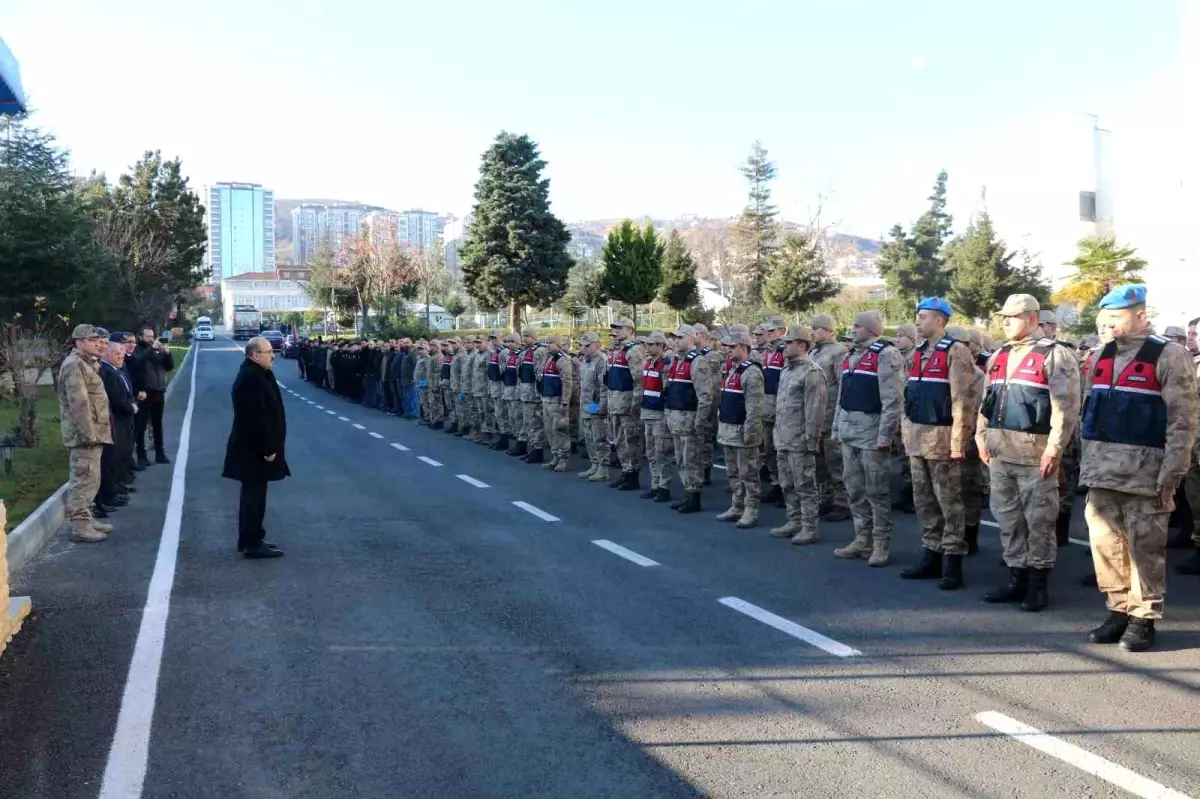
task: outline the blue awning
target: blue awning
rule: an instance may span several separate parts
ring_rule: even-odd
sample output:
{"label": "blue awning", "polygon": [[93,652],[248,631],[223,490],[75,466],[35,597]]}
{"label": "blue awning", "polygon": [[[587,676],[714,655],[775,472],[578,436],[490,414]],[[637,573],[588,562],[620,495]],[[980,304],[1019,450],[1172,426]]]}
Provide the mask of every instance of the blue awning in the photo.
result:
{"label": "blue awning", "polygon": [[9,115],[24,113],[26,109],[26,100],[21,84],[18,63],[1,38],[0,41],[0,114]]}

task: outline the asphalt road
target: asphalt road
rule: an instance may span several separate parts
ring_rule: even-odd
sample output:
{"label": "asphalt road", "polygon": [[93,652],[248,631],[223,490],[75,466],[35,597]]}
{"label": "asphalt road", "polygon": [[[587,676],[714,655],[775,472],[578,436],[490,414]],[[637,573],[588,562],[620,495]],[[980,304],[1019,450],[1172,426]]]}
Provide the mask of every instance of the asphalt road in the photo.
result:
{"label": "asphalt road", "polygon": [[[821,543],[800,549],[766,535],[783,512],[770,507],[761,528],[746,532],[713,520],[726,498],[723,483],[705,491],[705,514],[683,517],[629,494],[539,469],[470,443],[347,403],[299,381],[294,360],[276,364],[288,411],[290,480],[270,488],[267,536],[288,552],[278,561],[245,562],[235,555],[237,486],[218,477],[231,415],[228,392],[241,352],[224,339],[199,345],[167,407],[169,452],[180,440],[186,407],[192,402],[186,470],[158,465],[142,475],[135,504],[119,512],[111,541],[86,547],[59,539],[15,581],[14,590],[34,596],[35,616],[0,659],[0,797],[88,797],[113,795],[131,773],[147,797],[646,797],[671,796],[1006,797],[1200,795],[1200,580],[1172,576],[1159,650],[1137,656],[1086,643],[1086,632],[1106,614],[1099,594],[1076,585],[1088,557],[1083,547],[1068,547],[1052,579],[1052,608],[1040,615],[981,604],[979,596],[1003,578],[996,529],[986,527],[983,553],[968,560],[966,589],[950,593],[897,575],[920,551],[915,517],[898,517],[892,566],[880,571],[830,554],[851,537],[850,524],[823,525]],[[177,557],[168,571],[160,554],[173,476],[181,503]],[[153,600],[156,562],[169,590],[169,616]],[[160,661],[145,631],[166,618]],[[148,712],[142,750],[133,719]],[[1024,724],[1050,736],[1016,738]],[[1086,535],[1078,507],[1074,535]]]}

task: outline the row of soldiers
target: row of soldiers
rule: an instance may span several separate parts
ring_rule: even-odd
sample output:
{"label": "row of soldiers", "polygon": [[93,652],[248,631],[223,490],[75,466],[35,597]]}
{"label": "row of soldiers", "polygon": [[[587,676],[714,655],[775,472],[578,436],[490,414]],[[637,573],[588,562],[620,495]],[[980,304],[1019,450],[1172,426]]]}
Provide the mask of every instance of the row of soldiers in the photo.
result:
{"label": "row of soldiers", "polygon": [[762,501],[780,501],[788,514],[770,534],[802,546],[819,541],[818,521],[853,517],[854,539],[833,554],[883,567],[890,561],[891,517],[890,475],[895,441],[901,441],[922,532],[922,559],[900,573],[906,579],[935,579],[945,591],[963,586],[963,557],[976,551],[982,498],[987,490],[1000,531],[1009,580],[983,600],[1040,612],[1047,605],[1049,576],[1070,522],[1071,460],[1082,456],[1097,583],[1108,599],[1110,618],[1090,634],[1093,641],[1139,650],[1151,647],[1165,589],[1165,535],[1171,495],[1191,465],[1196,403],[1196,377],[1185,349],[1152,334],[1146,320],[1143,287],[1124,287],[1103,300],[1099,336],[1083,358],[1053,337],[1055,328],[1032,296],[1012,296],[1001,311],[1008,343],[994,350],[980,334],[950,327],[951,305],[937,297],[921,301],[913,325],[902,325],[891,342],[882,338],[883,320],[873,311],[857,315],[847,343],[837,341],[833,320],[823,315],[789,328],[776,316],[754,329],[730,325],[716,342],[701,324],[635,338],[632,320],[616,318],[608,350],[594,333],[585,334],[575,355],[564,336],[540,341],[536,330],[418,343],[416,374],[425,424],[561,473],[567,471],[574,443],[581,436],[591,466],[578,477],[622,490],[639,490],[643,453],[650,466],[648,501],[670,502],[670,466],[674,463],[686,494],[670,506],[681,514],[701,511],[701,489],[711,483],[715,443],[722,446],[732,501],[717,518],[747,529],[758,525]]}

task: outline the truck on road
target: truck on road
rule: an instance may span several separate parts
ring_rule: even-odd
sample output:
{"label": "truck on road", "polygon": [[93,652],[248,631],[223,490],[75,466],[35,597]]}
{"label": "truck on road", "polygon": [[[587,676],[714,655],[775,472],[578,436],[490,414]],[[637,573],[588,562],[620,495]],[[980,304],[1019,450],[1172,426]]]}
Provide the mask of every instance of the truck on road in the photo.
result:
{"label": "truck on road", "polygon": [[262,313],[252,305],[233,305],[233,340],[248,340],[258,335],[261,329]]}

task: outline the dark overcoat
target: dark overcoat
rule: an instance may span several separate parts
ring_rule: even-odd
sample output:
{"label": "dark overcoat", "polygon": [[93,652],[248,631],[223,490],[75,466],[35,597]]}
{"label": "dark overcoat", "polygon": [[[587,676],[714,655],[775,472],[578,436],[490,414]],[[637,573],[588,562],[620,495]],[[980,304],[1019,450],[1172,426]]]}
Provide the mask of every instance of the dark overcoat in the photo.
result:
{"label": "dark overcoat", "polygon": [[[291,474],[285,456],[286,422],[284,407],[280,391],[273,372],[246,358],[242,365],[232,387],[232,398],[234,414],[233,425],[228,439],[222,477],[245,482],[267,482],[283,480]],[[270,464],[263,459],[273,453],[277,456]]]}

